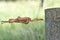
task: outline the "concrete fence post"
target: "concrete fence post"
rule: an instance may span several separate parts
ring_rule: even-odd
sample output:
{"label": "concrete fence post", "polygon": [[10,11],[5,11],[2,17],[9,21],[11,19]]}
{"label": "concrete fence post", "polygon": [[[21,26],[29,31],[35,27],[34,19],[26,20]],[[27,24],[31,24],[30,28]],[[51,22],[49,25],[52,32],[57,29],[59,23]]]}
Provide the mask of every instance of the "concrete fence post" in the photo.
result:
{"label": "concrete fence post", "polygon": [[46,40],[60,40],[60,8],[51,8],[49,9],[45,9],[45,23],[46,35]]}

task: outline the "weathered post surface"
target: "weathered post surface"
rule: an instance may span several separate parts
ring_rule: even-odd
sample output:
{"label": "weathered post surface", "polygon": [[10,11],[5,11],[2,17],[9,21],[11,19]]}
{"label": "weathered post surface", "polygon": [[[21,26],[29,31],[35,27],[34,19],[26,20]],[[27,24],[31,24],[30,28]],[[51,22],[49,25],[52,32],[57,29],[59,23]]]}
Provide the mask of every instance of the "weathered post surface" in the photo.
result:
{"label": "weathered post surface", "polygon": [[60,40],[60,8],[49,8],[51,9],[46,9],[45,12],[45,23],[46,35],[46,40]]}

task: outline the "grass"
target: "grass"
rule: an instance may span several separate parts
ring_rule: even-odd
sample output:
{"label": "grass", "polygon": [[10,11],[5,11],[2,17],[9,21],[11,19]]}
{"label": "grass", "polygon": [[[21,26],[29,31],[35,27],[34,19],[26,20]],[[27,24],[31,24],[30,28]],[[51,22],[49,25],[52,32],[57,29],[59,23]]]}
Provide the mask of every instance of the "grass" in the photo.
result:
{"label": "grass", "polygon": [[[35,22],[27,24],[18,24],[14,23],[10,24],[9,23],[5,24],[0,24],[0,40],[45,40],[44,33],[44,27],[43,23],[45,22],[41,21],[39,22]],[[7,27],[7,25],[8,25],[8,26]]]}
{"label": "grass", "polygon": [[[45,25],[44,21],[43,19],[43,21],[31,22],[29,24],[15,23],[7,23],[1,24],[0,22],[0,40],[45,40],[45,27],[44,23]],[[41,8],[39,13],[39,1],[35,2],[37,1],[33,2],[23,2],[19,3],[21,2],[15,2],[17,3],[13,2],[15,3],[11,2],[4,3],[6,2],[0,2],[0,21],[4,20],[8,20],[10,18],[16,18],[18,16],[27,16],[32,18],[32,19],[36,17],[39,18],[44,18],[44,14],[42,8]]]}

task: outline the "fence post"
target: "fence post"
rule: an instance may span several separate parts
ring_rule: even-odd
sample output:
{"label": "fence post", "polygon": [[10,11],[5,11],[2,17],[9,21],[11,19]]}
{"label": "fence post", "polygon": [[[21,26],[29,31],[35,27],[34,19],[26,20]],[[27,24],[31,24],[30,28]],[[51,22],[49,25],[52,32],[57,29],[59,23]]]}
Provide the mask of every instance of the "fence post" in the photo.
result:
{"label": "fence post", "polygon": [[45,9],[45,24],[46,36],[46,40],[60,40],[60,8],[51,8],[49,9]]}

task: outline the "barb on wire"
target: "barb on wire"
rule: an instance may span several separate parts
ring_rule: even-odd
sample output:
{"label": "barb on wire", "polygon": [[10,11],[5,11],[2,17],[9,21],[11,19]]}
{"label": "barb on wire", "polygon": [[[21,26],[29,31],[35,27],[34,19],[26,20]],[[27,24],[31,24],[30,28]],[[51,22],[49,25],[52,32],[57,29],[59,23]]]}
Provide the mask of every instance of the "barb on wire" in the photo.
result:
{"label": "barb on wire", "polygon": [[38,18],[40,19],[36,18],[31,20],[31,18],[27,17],[21,17],[19,16],[15,19],[10,19],[7,21],[1,21],[1,23],[21,23],[28,24],[30,22],[39,21],[40,20],[44,20],[42,18]]}

